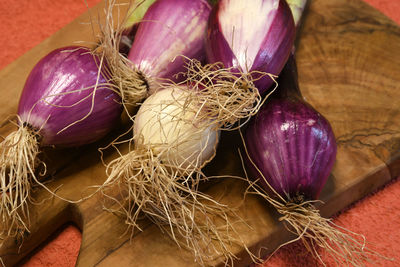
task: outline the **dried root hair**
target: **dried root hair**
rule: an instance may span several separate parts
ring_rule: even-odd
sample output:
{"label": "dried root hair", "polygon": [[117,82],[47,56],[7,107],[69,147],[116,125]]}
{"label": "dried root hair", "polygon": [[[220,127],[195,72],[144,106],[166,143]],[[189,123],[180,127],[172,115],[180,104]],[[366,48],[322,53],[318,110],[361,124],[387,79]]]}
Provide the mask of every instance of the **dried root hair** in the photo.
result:
{"label": "dried root hair", "polygon": [[[143,230],[137,221],[144,215],[154,223],[180,247],[192,252],[197,263],[203,266],[210,265],[217,259],[223,260],[228,266],[236,257],[232,251],[233,246],[245,247],[244,242],[240,239],[240,235],[235,230],[234,223],[243,223],[233,209],[221,203],[214,198],[198,190],[200,182],[208,178],[201,171],[201,167],[190,166],[186,167],[178,166],[171,161],[165,159],[169,149],[174,149],[174,144],[168,147],[155,145],[139,145],[141,141],[135,142],[135,148],[110,162],[107,166],[107,179],[100,189],[105,198],[111,201],[118,208],[109,208],[109,210],[120,214],[125,218],[133,237],[135,230]],[[120,192],[120,196],[115,196],[116,189]]]}
{"label": "dried root hair", "polygon": [[[93,52],[98,55],[104,56],[107,62],[108,76],[113,84],[114,84],[122,99],[122,103],[129,116],[129,114],[131,109],[144,100],[148,95],[149,84],[151,77],[147,77],[132,64],[133,63],[120,53],[119,48],[124,30],[124,26],[129,16],[129,13],[122,15],[121,14],[115,0],[106,0],[106,7],[104,11],[105,17],[104,23],[98,22],[100,30],[99,42]],[[114,18],[113,13],[114,9],[118,13],[117,18]],[[119,21],[121,16],[123,16],[122,22],[114,22]]]}
{"label": "dried root hair", "polygon": [[[279,246],[275,251],[288,244],[301,240],[307,251],[324,266],[326,265],[318,250],[320,248],[332,258],[336,261],[337,266],[365,266],[366,262],[373,262],[370,257],[376,257],[387,260],[394,260],[381,255],[377,252],[367,247],[367,243],[364,236],[353,232],[342,227],[332,222],[332,219],[324,218],[320,215],[319,211],[314,205],[317,201],[307,201],[300,203],[287,202],[283,203],[272,198],[260,189],[254,191],[269,202],[281,215],[278,221],[283,221],[286,229],[297,237]],[[274,254],[273,252],[270,257]]]}
{"label": "dried root hair", "polygon": [[[249,156],[246,147],[244,147],[247,157],[269,188],[270,193],[266,192],[265,189],[258,185],[258,180],[251,182],[246,173],[246,178],[250,185],[246,193],[256,194],[262,197],[282,215],[278,220],[283,222],[286,229],[297,237],[281,245],[268,257],[267,261],[277,250],[286,245],[301,240],[307,251],[324,266],[326,265],[318,249],[322,249],[336,262],[337,266],[365,266],[365,262],[372,262],[371,257],[376,257],[386,260],[392,260],[367,247],[367,243],[364,236],[353,232],[342,227],[332,222],[332,219],[322,217],[314,204],[323,202],[316,200],[308,201],[286,200],[274,190]],[[242,137],[243,145],[244,144],[243,135]]]}
{"label": "dried root hair", "polygon": [[[237,129],[244,125],[251,117],[257,113],[270,94],[277,88],[276,76],[269,74],[255,71],[247,73],[239,72],[235,71],[231,68],[224,68],[223,63],[218,63],[202,65],[200,61],[185,57],[187,73],[179,73],[187,78],[183,83],[185,83],[196,92],[197,102],[203,106],[203,118],[208,119],[213,118],[220,125],[220,129],[227,130],[232,130]],[[253,83],[257,80],[265,76],[269,76],[275,83],[275,86],[267,96],[263,98]]]}
{"label": "dried root hair", "polygon": [[40,136],[36,130],[25,124],[19,119],[19,124],[18,129],[7,136],[0,144],[0,182],[1,192],[0,215],[1,221],[0,238],[3,239],[7,237],[23,237],[24,233],[29,231],[29,214],[28,203],[32,202],[31,193],[33,179],[36,179],[35,169],[41,162],[37,157],[39,153],[39,142]]}

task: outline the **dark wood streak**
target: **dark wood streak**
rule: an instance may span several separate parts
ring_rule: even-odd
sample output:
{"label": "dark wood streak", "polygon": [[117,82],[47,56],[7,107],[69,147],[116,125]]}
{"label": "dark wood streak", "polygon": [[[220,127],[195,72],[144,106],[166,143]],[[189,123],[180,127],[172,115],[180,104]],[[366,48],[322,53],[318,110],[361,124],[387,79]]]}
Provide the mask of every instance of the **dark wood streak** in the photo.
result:
{"label": "dark wood streak", "polygon": [[[381,31],[387,34],[392,34],[396,36],[400,36],[400,32],[397,25],[383,16],[372,16],[370,10],[371,9],[369,5],[356,0],[351,0],[347,1],[342,1],[342,6],[333,1],[331,5],[323,3],[320,4],[325,8],[324,9],[318,10],[313,9],[311,15],[315,16],[313,24],[308,26],[312,26],[301,33],[305,35],[319,33],[330,33],[328,34],[336,33],[340,34],[351,33],[372,34],[372,33]],[[329,15],[329,20],[327,20],[327,12]]]}
{"label": "dark wood streak", "polygon": [[128,240],[126,240],[124,241],[116,247],[112,249],[108,250],[106,254],[96,262],[93,266],[97,266],[106,258],[114,252],[120,248],[128,242],[130,241]]}

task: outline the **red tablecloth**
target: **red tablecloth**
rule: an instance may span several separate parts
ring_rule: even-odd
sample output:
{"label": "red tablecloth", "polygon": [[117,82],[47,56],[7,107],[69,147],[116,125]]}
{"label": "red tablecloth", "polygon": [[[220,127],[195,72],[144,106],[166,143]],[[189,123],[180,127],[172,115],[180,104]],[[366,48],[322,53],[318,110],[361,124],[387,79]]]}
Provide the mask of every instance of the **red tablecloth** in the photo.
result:
{"label": "red tablecloth", "polygon": [[[0,0],[0,42],[1,46],[0,55],[0,69],[4,67],[33,47],[73,20],[86,10],[83,0],[56,1],[52,0],[26,0],[12,1]],[[396,180],[383,189],[365,198],[354,205],[335,219],[335,222],[355,232],[364,234],[368,241],[375,244],[376,250],[390,257],[400,256],[400,247],[399,243],[400,237],[400,202],[398,198],[400,194],[400,181]],[[65,267],[74,266],[79,249],[81,234],[76,228],[69,226],[58,235],[55,239],[45,246],[24,265],[27,266],[52,266]],[[293,244],[280,249],[264,266],[316,266],[317,262],[308,256],[301,244]],[[400,0],[365,0],[398,23],[400,23]],[[372,266],[400,266],[400,260],[393,262],[387,262]],[[101,0],[86,0],[89,6],[95,5]]]}

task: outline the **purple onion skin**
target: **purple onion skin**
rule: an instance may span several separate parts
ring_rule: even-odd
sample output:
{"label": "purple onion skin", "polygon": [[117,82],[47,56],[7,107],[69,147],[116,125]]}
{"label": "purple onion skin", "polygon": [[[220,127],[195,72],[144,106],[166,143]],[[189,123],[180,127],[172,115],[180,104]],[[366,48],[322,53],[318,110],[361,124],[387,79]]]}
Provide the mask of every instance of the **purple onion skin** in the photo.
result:
{"label": "purple onion skin", "polygon": [[[270,101],[266,102],[257,115],[253,118],[245,132],[245,142],[249,156],[268,182],[278,194],[288,201],[309,200],[317,199],[329,176],[335,162],[337,147],[335,137],[329,122],[317,111],[303,100],[297,85],[297,74],[294,59],[290,58],[279,80],[278,94]],[[247,165],[256,178],[262,176],[248,160]],[[269,192],[269,188],[264,179],[260,179],[260,184]]]}
{"label": "purple onion skin", "polygon": [[150,6],[143,19],[138,29],[128,57],[135,65],[138,69],[148,76],[158,78],[164,78],[173,79],[174,75],[185,70],[182,59],[180,55],[200,60],[204,60],[205,49],[204,40],[208,18],[211,11],[211,7],[206,0],[159,0]]}
{"label": "purple onion skin", "polygon": [[[295,99],[274,99],[266,105],[256,116],[246,131],[245,140],[249,156],[268,182],[283,198],[290,200],[299,198],[306,200],[317,199],[328,178],[334,163],[336,154],[336,145],[335,138],[329,123],[326,119],[309,105]],[[259,173],[249,164],[255,177],[261,177]],[[267,184],[261,178],[261,185],[269,191]]]}
{"label": "purple onion skin", "polygon": [[[19,103],[18,113],[23,122],[36,129],[40,129],[40,145],[45,146],[77,146],[94,142],[101,138],[111,130],[119,120],[122,111],[119,95],[112,91],[109,85],[98,87],[95,92],[93,109],[90,115],[82,121],[59,133],[62,129],[84,117],[89,113],[92,105],[92,97],[79,102],[92,93],[94,89],[84,90],[78,92],[68,93],[95,85],[98,77],[98,70],[99,58],[93,56],[88,48],[80,47],[65,47],[53,51],[39,61],[32,70],[26,81]],[[99,77],[99,84],[104,84],[108,82],[102,73]],[[48,103],[41,99],[45,98]]]}
{"label": "purple onion skin", "polygon": [[[296,29],[291,11],[285,0],[255,0],[250,3],[246,0],[220,0],[213,10],[210,16],[206,38],[206,48],[207,60],[209,63],[222,62],[226,68],[233,68],[233,71],[247,72],[258,71],[279,75],[288,58],[294,43],[295,33]],[[262,14],[260,10],[251,17],[258,17],[263,16],[264,22],[256,30],[261,32],[252,36],[245,35],[248,31],[254,31],[255,24],[250,19],[243,22],[242,15],[246,12],[250,12],[247,7],[242,9],[242,13],[238,15],[232,14],[229,10],[230,5],[260,5],[262,6],[271,5],[277,8],[266,8]],[[255,82],[255,85],[263,95],[273,83],[272,79],[267,76]],[[239,40],[237,44],[232,45],[232,38]],[[248,57],[248,61],[244,62],[238,59]],[[255,58],[246,55],[253,54]]]}

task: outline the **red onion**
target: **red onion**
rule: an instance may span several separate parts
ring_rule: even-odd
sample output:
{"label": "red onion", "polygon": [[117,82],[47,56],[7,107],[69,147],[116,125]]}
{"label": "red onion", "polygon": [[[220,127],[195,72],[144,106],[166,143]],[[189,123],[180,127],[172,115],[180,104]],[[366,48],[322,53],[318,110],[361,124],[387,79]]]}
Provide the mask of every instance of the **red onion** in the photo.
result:
{"label": "red onion", "polygon": [[[172,79],[175,74],[184,71],[184,67],[181,55],[200,60],[204,57],[204,36],[209,15],[211,11],[211,7],[206,0],[158,0],[147,11],[138,29],[128,57],[135,65],[138,71],[142,72],[145,76],[157,78],[167,78]],[[150,87],[150,93],[154,92],[155,88]]]}
{"label": "red onion", "polygon": [[[261,180],[262,183],[268,182],[280,196],[288,201],[317,199],[330,173],[335,161],[336,151],[336,141],[330,124],[320,113],[302,99],[296,85],[290,84],[290,73],[291,69],[287,69],[280,79],[277,95],[267,103],[263,107],[250,123],[246,132],[246,146],[249,154],[255,164],[267,181]],[[255,175],[259,173],[254,170]],[[265,188],[269,187],[264,183]],[[293,86],[288,88],[284,86]]]}
{"label": "red onion", "polygon": [[284,0],[256,0],[249,3],[244,0],[221,0],[214,7],[209,20],[206,38],[206,51],[209,64],[203,66],[200,62],[188,59],[186,77],[186,81],[196,91],[207,91],[216,104],[215,109],[221,111],[216,120],[222,125],[221,129],[230,129],[240,127],[256,114],[267,96],[263,99],[262,94],[266,93],[287,60],[293,45],[295,33],[295,26],[290,8]]}
{"label": "red onion", "polygon": [[[250,5],[247,0],[220,0],[214,8],[209,21],[206,42],[206,46],[207,58],[209,63],[222,62],[226,68],[233,68],[232,71],[237,71],[246,73],[255,72],[260,72],[269,73],[275,75],[279,74],[288,58],[293,45],[295,33],[295,27],[291,11],[285,0],[253,0]],[[254,82],[261,94],[264,94],[272,84],[273,80],[270,77],[266,76]]]}
{"label": "red onion", "polygon": [[253,160],[273,188],[284,198],[290,201],[298,199],[307,200],[316,199],[330,174],[336,156],[336,144],[333,133],[327,120],[309,105],[301,101],[290,99],[275,99],[262,108],[246,132],[247,148]]}
{"label": "red onion", "polygon": [[99,72],[100,58],[92,55],[89,49],[82,47],[67,47],[54,50],[36,64],[27,79],[19,101],[18,113],[23,123],[37,130],[41,140],[41,146],[77,146],[90,143],[100,139],[113,128],[121,113],[120,98],[113,90],[105,74]]}
{"label": "red onion", "polygon": [[355,238],[353,233],[336,226],[328,219],[322,218],[314,205],[322,189],[326,182],[334,164],[337,148],[335,138],[329,122],[318,112],[303,100],[300,93],[297,82],[297,73],[294,59],[291,58],[282,72],[279,81],[278,94],[274,96],[274,99],[265,104],[260,111],[249,124],[244,137],[248,157],[247,164],[252,173],[254,178],[258,178],[263,192],[256,188],[257,192],[265,198],[282,216],[279,221],[284,221],[288,230],[299,237],[293,240],[301,239],[306,247],[315,258],[322,261],[316,247],[321,247],[341,265],[363,266],[368,254],[378,254],[365,247],[365,241],[360,241]]}
{"label": "red onion", "polygon": [[117,46],[119,42],[121,29],[114,32],[112,25],[112,5],[107,14],[107,25],[102,27],[103,37],[99,49],[103,50],[110,65],[116,83],[120,88],[124,103],[129,104],[136,104],[144,99],[148,94],[152,94],[158,87],[158,83],[168,80],[174,80],[176,74],[184,70],[182,56],[202,60],[204,56],[204,36],[208,17],[211,11],[211,7],[206,0],[158,0],[149,7],[138,28],[130,51],[127,58],[122,57]]}
{"label": "red onion", "polygon": [[121,112],[120,97],[115,93],[106,76],[99,70],[99,66],[105,66],[105,62],[100,58],[91,54],[89,49],[82,47],[65,47],[53,51],[38,62],[31,72],[26,82],[20,98],[18,113],[18,130],[8,135],[0,145],[0,185],[1,189],[0,216],[3,220],[2,234],[17,235],[21,229],[28,230],[28,226],[23,220],[29,216],[27,202],[31,200],[30,194],[31,184],[35,182],[43,186],[35,175],[35,168],[41,163],[37,156],[42,146],[76,146],[86,144],[98,140],[111,130],[120,117]]}

